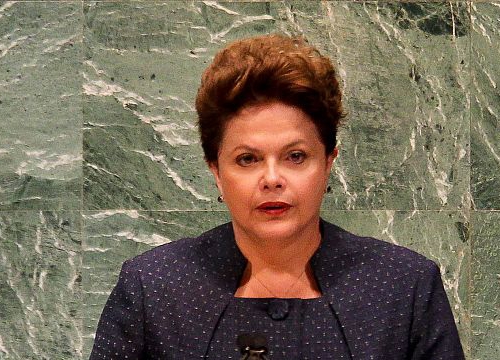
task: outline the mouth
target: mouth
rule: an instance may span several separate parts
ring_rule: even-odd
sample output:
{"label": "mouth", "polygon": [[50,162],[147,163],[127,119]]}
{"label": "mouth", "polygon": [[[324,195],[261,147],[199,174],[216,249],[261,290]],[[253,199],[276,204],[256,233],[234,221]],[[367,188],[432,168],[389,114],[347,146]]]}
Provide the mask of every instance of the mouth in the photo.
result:
{"label": "mouth", "polygon": [[271,215],[280,215],[284,213],[291,208],[291,205],[284,202],[266,202],[261,204],[256,208],[260,211],[266,214]]}

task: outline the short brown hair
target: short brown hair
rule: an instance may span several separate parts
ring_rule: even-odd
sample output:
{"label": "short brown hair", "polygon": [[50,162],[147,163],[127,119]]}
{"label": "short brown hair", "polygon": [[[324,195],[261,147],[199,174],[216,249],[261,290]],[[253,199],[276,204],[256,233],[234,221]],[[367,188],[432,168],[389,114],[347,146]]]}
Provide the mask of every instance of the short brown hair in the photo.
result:
{"label": "short brown hair", "polygon": [[203,74],[196,100],[199,130],[206,161],[210,163],[216,163],[226,124],[244,107],[272,101],[280,101],[286,104],[298,107],[310,117],[318,130],[327,155],[335,149],[337,130],[340,120],[344,117],[341,100],[341,93],[337,79],[335,69],[329,59],[323,56],[301,37],[292,38],[281,35],[266,35],[240,40],[232,43],[217,53],[212,63]]}

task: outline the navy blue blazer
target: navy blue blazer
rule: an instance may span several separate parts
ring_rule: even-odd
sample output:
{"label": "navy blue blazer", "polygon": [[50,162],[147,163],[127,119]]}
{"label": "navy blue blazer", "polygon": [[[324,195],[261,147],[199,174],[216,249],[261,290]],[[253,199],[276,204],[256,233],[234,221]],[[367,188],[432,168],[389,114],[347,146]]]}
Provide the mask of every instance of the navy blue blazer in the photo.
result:
{"label": "navy blue blazer", "polygon": [[[321,221],[322,241],[318,250],[311,259],[311,265],[322,294],[326,297],[353,359],[410,360],[464,359],[454,320],[442,283],[439,270],[435,263],[408,249],[375,239],[356,236],[332,224]],[[235,242],[230,222],[211,230],[196,238],[186,238],[155,248],[124,263],[118,281],[107,302],[100,319],[90,359],[200,359],[206,357],[212,335],[220,317],[238,287],[246,262]]]}

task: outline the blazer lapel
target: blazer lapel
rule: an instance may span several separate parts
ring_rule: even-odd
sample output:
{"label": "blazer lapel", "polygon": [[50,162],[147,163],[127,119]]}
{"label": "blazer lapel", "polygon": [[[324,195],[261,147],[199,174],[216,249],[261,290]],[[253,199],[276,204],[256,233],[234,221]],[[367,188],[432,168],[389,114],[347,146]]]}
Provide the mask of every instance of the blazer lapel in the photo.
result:
{"label": "blazer lapel", "polygon": [[185,285],[184,290],[186,294],[185,298],[190,299],[189,313],[185,313],[191,331],[187,332],[183,338],[181,346],[185,354],[189,351],[189,356],[195,358],[202,358],[206,357],[211,339],[218,322],[238,286],[246,264],[246,260],[235,243],[231,222],[218,227],[200,237],[200,245],[193,248],[192,262],[194,263],[191,283]]}
{"label": "blazer lapel", "polygon": [[[360,359],[371,350],[363,340],[366,333],[365,324],[372,324],[371,319],[367,317],[366,309],[371,302],[362,285],[356,279],[356,272],[351,269],[359,269],[364,256],[359,256],[363,249],[357,242],[355,237],[332,224],[321,221],[323,239],[320,247],[311,260],[311,264],[320,288],[324,296],[326,296],[337,320],[343,336],[350,353],[351,358]],[[365,304],[361,308],[360,304]]]}

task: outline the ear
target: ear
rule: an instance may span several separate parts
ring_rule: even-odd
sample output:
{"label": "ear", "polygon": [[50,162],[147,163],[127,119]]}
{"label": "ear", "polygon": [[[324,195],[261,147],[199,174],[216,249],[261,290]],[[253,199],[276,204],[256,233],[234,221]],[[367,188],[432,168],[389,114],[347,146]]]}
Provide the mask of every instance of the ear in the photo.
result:
{"label": "ear", "polygon": [[222,194],[222,188],[219,173],[218,163],[216,162],[207,162],[209,169],[214,177],[214,179],[216,183],[217,188],[218,188],[220,193]]}
{"label": "ear", "polygon": [[330,172],[333,165],[334,160],[337,158],[338,154],[338,149],[339,148],[335,147],[332,152],[327,156],[326,163],[326,172],[327,176],[328,176]]}

